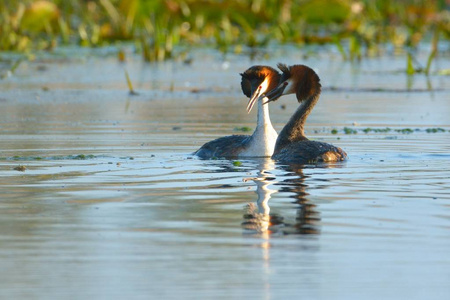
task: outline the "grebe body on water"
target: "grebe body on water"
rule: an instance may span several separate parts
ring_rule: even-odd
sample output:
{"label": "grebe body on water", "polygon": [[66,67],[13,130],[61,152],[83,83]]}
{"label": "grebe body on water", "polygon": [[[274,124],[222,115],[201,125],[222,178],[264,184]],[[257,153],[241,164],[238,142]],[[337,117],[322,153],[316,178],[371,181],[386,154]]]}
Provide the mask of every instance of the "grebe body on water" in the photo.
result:
{"label": "grebe body on water", "polygon": [[304,125],[308,116],[319,99],[321,91],[321,86],[319,76],[310,68],[303,65],[299,65],[287,66],[283,64],[278,64],[278,68],[282,71],[279,87],[266,94],[269,102],[277,100],[281,96],[289,94],[295,94],[300,105],[280,133],[277,139],[272,159],[285,163],[298,164],[316,162],[331,162],[342,161],[346,159],[347,155],[341,148],[322,142],[312,141],[307,138],[304,133]]}
{"label": "grebe body on water", "polygon": [[280,78],[278,71],[268,66],[253,66],[241,74],[241,87],[244,94],[250,98],[246,109],[249,113],[256,102],[258,107],[256,128],[252,135],[233,135],[219,138],[206,143],[198,150],[193,153],[203,159],[220,158],[257,157],[270,157],[273,153],[277,136],[278,136],[271,123],[269,115],[269,109],[268,105],[264,105],[264,101],[268,100],[264,95],[278,86]]}

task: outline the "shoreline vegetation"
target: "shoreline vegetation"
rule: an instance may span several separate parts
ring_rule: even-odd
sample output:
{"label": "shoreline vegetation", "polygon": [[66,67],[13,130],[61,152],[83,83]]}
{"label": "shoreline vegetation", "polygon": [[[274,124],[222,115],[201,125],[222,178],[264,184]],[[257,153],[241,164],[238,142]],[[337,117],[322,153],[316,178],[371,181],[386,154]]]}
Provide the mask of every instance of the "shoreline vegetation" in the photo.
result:
{"label": "shoreline vegetation", "polygon": [[[386,45],[407,53],[405,73],[410,74],[420,73],[429,74],[432,61],[439,53],[438,42],[450,39],[450,17],[449,2],[445,0],[394,0],[357,1],[353,0],[250,0],[230,1],[208,0],[164,0],[160,1],[140,0],[100,0],[96,1],[82,0],[48,0],[4,1],[0,2],[0,51],[22,53],[29,56],[38,51],[51,51],[59,46],[76,45],[87,47],[118,46],[118,60],[126,60],[125,53],[120,50],[120,43],[131,43],[146,62],[163,61],[169,59],[188,59],[189,49],[208,46],[216,48],[223,53],[240,53],[245,49],[261,49],[273,43],[298,45],[323,44],[336,46],[343,60],[358,61],[366,57],[382,55]],[[421,43],[428,43],[430,47],[427,61],[417,61],[416,54]]]}

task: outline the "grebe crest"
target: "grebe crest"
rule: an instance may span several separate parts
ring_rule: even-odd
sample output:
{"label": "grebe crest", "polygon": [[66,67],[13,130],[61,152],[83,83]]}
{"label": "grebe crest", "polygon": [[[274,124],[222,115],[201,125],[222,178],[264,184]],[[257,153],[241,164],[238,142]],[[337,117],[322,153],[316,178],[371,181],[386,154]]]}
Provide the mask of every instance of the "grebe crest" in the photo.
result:
{"label": "grebe crest", "polygon": [[275,101],[284,95],[295,94],[300,105],[280,133],[277,139],[272,159],[290,163],[325,162],[341,161],[346,159],[347,155],[342,149],[326,143],[308,140],[304,133],[304,125],[308,116],[319,99],[321,88],[320,79],[316,73],[310,68],[304,65],[299,65],[287,66],[281,63],[277,66],[282,72],[281,78],[278,87],[266,94],[267,102]]}
{"label": "grebe crest", "polygon": [[198,150],[194,154],[202,158],[218,158],[223,157],[227,158],[242,157],[270,157],[273,153],[275,146],[276,140],[278,136],[270,121],[268,105],[264,105],[265,100],[269,100],[264,95],[277,87],[280,79],[280,75],[277,70],[267,66],[254,66],[241,73],[241,87],[243,92],[249,99],[246,112],[250,112],[255,103],[258,103],[257,124],[256,128],[251,136],[243,135],[235,135],[219,138],[205,144]]}

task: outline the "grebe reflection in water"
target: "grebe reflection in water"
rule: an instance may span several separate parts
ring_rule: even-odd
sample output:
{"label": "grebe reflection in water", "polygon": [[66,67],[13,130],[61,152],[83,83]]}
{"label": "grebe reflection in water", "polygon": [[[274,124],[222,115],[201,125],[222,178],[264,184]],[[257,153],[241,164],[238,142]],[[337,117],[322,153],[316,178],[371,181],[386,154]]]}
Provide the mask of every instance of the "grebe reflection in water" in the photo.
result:
{"label": "grebe reflection in water", "polygon": [[341,148],[322,142],[312,141],[307,138],[304,133],[304,125],[308,116],[318,101],[321,93],[321,86],[319,77],[312,69],[304,65],[299,65],[287,66],[281,63],[277,66],[282,72],[280,83],[277,88],[266,94],[266,97],[270,100],[267,102],[275,101],[284,95],[291,94],[295,94],[300,105],[280,133],[277,139],[272,159],[285,163],[292,164],[299,164],[319,162],[334,162],[346,160],[347,155]]}
{"label": "grebe reflection in water", "polygon": [[[309,201],[307,192],[308,186],[305,181],[308,176],[304,175],[302,168],[293,168],[293,166],[281,166],[281,168],[287,172],[288,178],[280,182],[276,180],[276,176],[270,171],[275,169],[275,162],[269,158],[261,158],[261,162],[258,167],[257,177],[245,178],[244,181],[253,181],[256,186],[257,201],[246,204],[243,219],[242,226],[246,234],[257,234],[267,238],[271,235],[304,234],[320,234],[320,229],[319,224],[320,218],[320,214],[317,210],[315,205]],[[274,194],[278,192],[284,194],[288,194],[288,197],[294,199],[293,203],[297,204],[295,218],[293,221],[290,213],[286,218],[278,213],[271,213],[269,201]]]}
{"label": "grebe reflection in water", "polygon": [[263,105],[267,99],[263,96],[278,86],[280,78],[278,71],[268,66],[254,66],[241,73],[241,86],[243,93],[250,98],[246,109],[249,113],[256,102],[258,106],[257,123],[256,128],[252,135],[233,135],[219,138],[205,144],[193,154],[205,159],[218,158],[257,157],[270,157],[273,153],[277,137],[277,133],[274,129],[270,121],[268,105]]}

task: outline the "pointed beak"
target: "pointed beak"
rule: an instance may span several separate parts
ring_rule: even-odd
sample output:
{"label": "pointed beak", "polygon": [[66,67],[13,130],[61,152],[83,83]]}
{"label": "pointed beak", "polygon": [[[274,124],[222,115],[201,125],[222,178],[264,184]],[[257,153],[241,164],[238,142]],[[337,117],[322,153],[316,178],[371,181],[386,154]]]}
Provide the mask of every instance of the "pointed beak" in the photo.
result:
{"label": "pointed beak", "polygon": [[249,101],[247,105],[247,113],[250,113],[251,110],[254,105],[261,95],[262,93],[262,89],[260,85],[252,94]]}
{"label": "pointed beak", "polygon": [[284,81],[276,88],[271,91],[265,95],[268,100],[263,104],[266,104],[270,102],[278,100],[282,95],[288,84],[288,82],[286,81]]}

